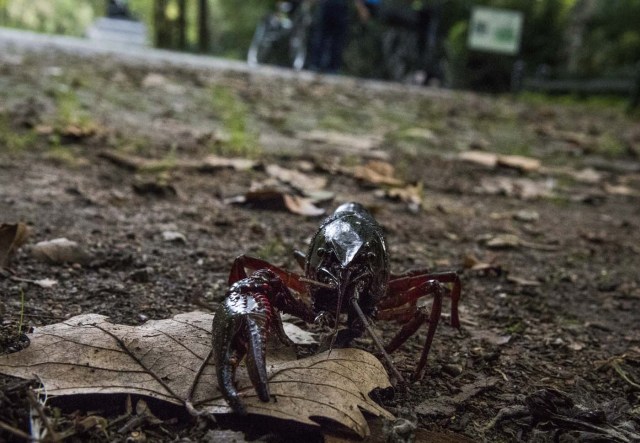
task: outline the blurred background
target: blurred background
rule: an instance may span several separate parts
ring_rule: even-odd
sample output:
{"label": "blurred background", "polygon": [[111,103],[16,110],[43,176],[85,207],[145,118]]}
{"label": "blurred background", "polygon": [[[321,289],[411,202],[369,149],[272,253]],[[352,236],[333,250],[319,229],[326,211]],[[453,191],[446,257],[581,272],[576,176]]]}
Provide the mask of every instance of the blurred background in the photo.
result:
{"label": "blurred background", "polygon": [[[357,18],[356,8],[352,8],[347,45],[344,51],[343,74],[493,92],[524,88],[563,92],[579,92],[623,93],[637,83],[640,55],[640,0],[433,0],[429,1],[381,0],[381,14],[367,21]],[[295,27],[297,18],[289,3],[270,0],[134,0],[110,2],[103,0],[0,0],[0,25],[48,33],[86,37],[99,18],[109,15],[118,18],[110,8],[115,3],[125,6],[126,13],[119,17],[144,24],[145,44],[155,47],[183,51],[204,53],[228,58],[251,61],[250,49],[260,26],[268,17],[286,31],[273,38],[282,40],[273,44],[283,51],[291,51],[291,29]],[[472,32],[483,31],[484,24],[473,23],[474,10],[480,7],[496,8],[519,16],[520,21],[514,29],[503,29],[503,33],[518,32],[513,50],[501,51],[472,45]],[[270,59],[254,51],[253,62],[293,65],[292,57],[270,55]],[[304,23],[311,29],[314,23]]]}

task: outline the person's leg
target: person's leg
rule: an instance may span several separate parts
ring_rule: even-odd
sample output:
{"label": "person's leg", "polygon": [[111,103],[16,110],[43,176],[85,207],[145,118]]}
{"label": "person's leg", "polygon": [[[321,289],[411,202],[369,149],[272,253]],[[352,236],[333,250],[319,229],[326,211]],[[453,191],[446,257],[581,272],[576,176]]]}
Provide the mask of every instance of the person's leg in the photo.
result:
{"label": "person's leg", "polygon": [[338,72],[342,65],[342,57],[348,34],[349,14],[348,4],[346,0],[329,0],[328,3],[330,6],[327,16],[327,21],[330,37],[328,41],[329,45],[328,50],[328,57],[325,67],[327,72],[334,73]]}

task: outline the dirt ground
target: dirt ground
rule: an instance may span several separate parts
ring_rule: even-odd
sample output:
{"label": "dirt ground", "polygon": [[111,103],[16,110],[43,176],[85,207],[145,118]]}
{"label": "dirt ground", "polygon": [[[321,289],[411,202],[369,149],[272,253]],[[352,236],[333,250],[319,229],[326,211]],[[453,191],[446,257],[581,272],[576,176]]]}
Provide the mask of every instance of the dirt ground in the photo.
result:
{"label": "dirt ground", "polygon": [[[640,126],[638,116],[626,116],[622,106],[601,101],[576,103],[525,97],[492,97],[341,79],[281,77],[269,74],[145,67],[143,62],[120,63],[115,57],[81,57],[50,51],[40,52],[5,51],[0,57],[0,223],[27,222],[32,235],[0,275],[0,353],[15,352],[28,344],[24,331],[84,313],[106,314],[115,322],[135,325],[217,305],[223,296],[230,264],[241,253],[256,255],[295,271],[292,250],[304,249],[321,220],[281,210],[230,204],[229,199],[261,186],[299,194],[301,189],[268,168],[277,164],[314,181],[306,190],[328,214],[343,202],[357,200],[371,209],[387,233],[393,271],[421,268],[459,271],[463,284],[459,332],[449,326],[448,302],[433,345],[424,379],[382,400],[386,409],[407,421],[375,432],[370,441],[402,441],[402,426],[417,426],[415,441],[634,441],[640,434],[640,203]],[[257,439],[261,432],[244,423],[191,418],[184,411],[151,402],[151,409],[164,422],[143,422],[122,428],[124,399],[48,404],[44,411],[56,433],[72,432],[69,441],[221,441],[214,430],[228,426]],[[0,392],[0,440],[19,441],[19,431],[29,433],[29,383],[2,376]],[[37,242],[62,237],[77,241],[92,257],[84,264],[49,264],[36,260],[29,250]],[[408,375],[415,366],[427,328],[393,355],[399,370]],[[257,166],[248,170],[201,166],[208,154],[255,159]],[[299,435],[277,427],[260,441],[299,440]],[[106,419],[104,428],[78,425],[89,415]],[[376,326],[387,340],[400,326],[380,322]],[[58,283],[46,289],[32,282],[51,278]],[[370,340],[361,338],[355,345],[372,350]],[[304,439],[323,440],[313,432]],[[228,438],[243,438],[228,430]]]}

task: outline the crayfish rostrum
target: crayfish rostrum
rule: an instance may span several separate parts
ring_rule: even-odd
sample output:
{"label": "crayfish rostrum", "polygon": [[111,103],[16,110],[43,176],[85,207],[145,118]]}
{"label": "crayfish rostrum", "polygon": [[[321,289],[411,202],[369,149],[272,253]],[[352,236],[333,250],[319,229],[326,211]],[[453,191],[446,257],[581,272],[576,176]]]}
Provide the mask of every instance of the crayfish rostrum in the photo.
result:
{"label": "crayfish rostrum", "polygon": [[[266,336],[273,328],[284,343],[291,344],[282,327],[280,312],[294,315],[309,323],[320,322],[335,326],[330,346],[344,346],[367,331],[398,381],[402,382],[403,378],[395,368],[388,354],[396,350],[424,324],[428,322],[428,330],[420,359],[413,375],[416,380],[422,378],[430,348],[441,313],[443,295],[451,296],[451,325],[459,328],[458,309],[461,287],[458,275],[454,272],[431,273],[426,270],[418,270],[396,275],[390,272],[388,251],[382,227],[361,204],[347,203],[339,207],[332,216],[323,221],[313,238],[306,255],[298,253],[304,267],[304,275],[293,273],[260,259],[248,256],[240,256],[234,261],[229,278],[230,289],[224,302],[215,314],[213,329],[213,342],[219,387],[230,405],[238,414],[246,412],[234,385],[235,368],[247,354],[247,370],[260,399],[265,402],[270,400],[265,360]],[[404,325],[385,347],[371,328],[370,320],[393,320]],[[433,296],[431,310],[418,306],[418,300],[425,296]],[[340,315],[346,313],[347,317],[346,327],[338,331]],[[311,307],[292,293],[306,294],[311,299]]]}

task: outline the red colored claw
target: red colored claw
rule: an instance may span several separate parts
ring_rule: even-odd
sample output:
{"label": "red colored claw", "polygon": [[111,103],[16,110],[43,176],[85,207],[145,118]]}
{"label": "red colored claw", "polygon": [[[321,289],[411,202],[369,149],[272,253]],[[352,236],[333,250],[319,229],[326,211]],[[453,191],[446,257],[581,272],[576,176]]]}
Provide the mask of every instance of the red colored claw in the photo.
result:
{"label": "red colored claw", "polygon": [[218,384],[222,394],[234,411],[245,416],[247,412],[235,385],[235,374],[238,365],[246,355],[246,364],[249,377],[261,401],[268,402],[270,397],[266,367],[266,345],[271,326],[275,324],[278,335],[286,344],[291,344],[283,331],[280,318],[271,301],[271,297],[276,297],[284,286],[279,278],[269,270],[260,270],[248,277],[240,280],[233,284],[227,293],[224,301],[215,313],[212,330],[214,354]]}

